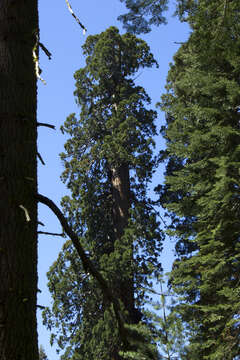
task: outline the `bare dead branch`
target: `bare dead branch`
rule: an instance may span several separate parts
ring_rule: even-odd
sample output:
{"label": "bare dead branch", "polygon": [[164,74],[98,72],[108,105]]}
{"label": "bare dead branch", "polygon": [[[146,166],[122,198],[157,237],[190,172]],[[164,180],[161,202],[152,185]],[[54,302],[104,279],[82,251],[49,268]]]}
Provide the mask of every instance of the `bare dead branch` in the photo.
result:
{"label": "bare dead branch", "polygon": [[40,310],[45,310],[46,307],[41,305],[36,305],[36,307],[42,309]]}
{"label": "bare dead branch", "polygon": [[42,164],[45,165],[45,163],[42,158],[39,152],[37,152],[37,155]]}
{"label": "bare dead branch", "polygon": [[49,232],[39,231],[36,233],[41,234],[47,235],[58,236],[63,237],[64,235],[64,233],[55,233]]}
{"label": "bare dead branch", "polygon": [[71,14],[75,19],[80,26],[83,30],[83,34],[85,34],[87,30],[85,27],[80,21],[73,11],[71,6],[68,0],[65,0],[69,10]]}
{"label": "bare dead branch", "polygon": [[47,56],[49,59],[50,61],[52,56],[52,55],[48,49],[40,42],[39,41],[39,45],[44,52]]}
{"label": "bare dead branch", "polygon": [[42,126],[54,129],[55,131],[55,126],[51,124],[45,123],[43,123],[37,122],[37,126]]}

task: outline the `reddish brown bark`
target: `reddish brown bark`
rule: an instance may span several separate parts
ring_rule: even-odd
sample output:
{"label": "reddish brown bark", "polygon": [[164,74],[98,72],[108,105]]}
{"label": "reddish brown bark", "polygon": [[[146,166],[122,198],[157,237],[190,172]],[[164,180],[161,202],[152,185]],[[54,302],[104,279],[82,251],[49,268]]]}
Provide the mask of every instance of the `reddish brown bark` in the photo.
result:
{"label": "reddish brown bark", "polygon": [[[113,207],[113,217],[115,237],[116,240],[125,241],[121,239],[124,234],[124,232],[128,225],[130,213],[129,212],[131,206],[130,195],[130,190],[129,167],[127,164],[123,164],[117,168],[111,168],[112,185]],[[137,315],[137,311],[134,305],[134,279],[132,274],[128,279],[118,280],[116,292],[119,293],[119,296],[124,305],[125,309],[128,310],[129,320],[130,323],[137,323],[139,320],[136,319]],[[133,259],[133,244],[125,244],[129,248],[130,245],[132,251],[130,252],[128,264],[131,266]]]}
{"label": "reddish brown bark", "polygon": [[35,65],[33,59],[32,52],[36,39],[35,34],[38,28],[38,21],[37,0],[0,0],[0,7],[0,148],[0,187],[1,191],[0,204],[0,323],[0,360],[37,360],[38,356],[37,343],[36,318],[37,262],[37,207],[34,196],[37,191],[36,136],[36,86]]}
{"label": "reddish brown bark", "polygon": [[127,227],[129,218],[130,200],[130,189],[129,172],[129,168],[127,164],[123,164],[117,168],[111,168],[112,182],[113,208],[114,230],[116,239],[120,239],[123,236],[125,228]]}

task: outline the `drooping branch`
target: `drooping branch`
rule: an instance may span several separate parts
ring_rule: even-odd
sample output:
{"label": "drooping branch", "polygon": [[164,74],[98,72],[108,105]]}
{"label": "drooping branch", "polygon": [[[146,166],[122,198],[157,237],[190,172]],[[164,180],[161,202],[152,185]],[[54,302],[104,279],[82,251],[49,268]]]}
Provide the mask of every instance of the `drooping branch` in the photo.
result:
{"label": "drooping branch", "polygon": [[66,234],[68,235],[72,242],[82,262],[85,272],[87,273],[89,272],[99,283],[100,287],[104,294],[113,305],[115,315],[118,323],[120,336],[123,343],[126,348],[128,345],[127,335],[120,309],[120,305],[117,298],[116,300],[113,295],[106,281],[101,274],[95,267],[91,261],[86,254],[82,246],[76,233],[72,229],[69,225],[66,219],[61,211],[53,201],[46,197],[40,194],[36,195],[37,200],[50,208],[57,217],[61,224]]}
{"label": "drooping branch", "polygon": [[72,229],[69,225],[66,219],[59,208],[57,206],[53,201],[46,197],[40,194],[37,194],[37,200],[42,203],[49,207],[52,210],[59,220],[66,234],[68,235],[72,242],[76,250],[82,261],[84,269],[86,273],[89,272],[96,278],[101,286],[102,289],[107,296],[110,301],[111,299],[112,295],[105,280],[102,276],[95,268],[91,261],[86,254],[81,244],[77,235]]}

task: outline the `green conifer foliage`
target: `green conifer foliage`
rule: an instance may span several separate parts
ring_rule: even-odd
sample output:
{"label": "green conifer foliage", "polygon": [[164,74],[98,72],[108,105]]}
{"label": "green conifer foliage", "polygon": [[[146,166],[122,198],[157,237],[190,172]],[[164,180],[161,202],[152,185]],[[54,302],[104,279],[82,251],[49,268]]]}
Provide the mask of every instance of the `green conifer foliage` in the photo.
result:
{"label": "green conifer foliage", "polygon": [[[125,29],[129,32],[137,34],[150,32],[152,26],[159,26],[168,23],[164,13],[168,10],[169,5],[174,5],[175,9],[174,15],[178,17],[181,22],[188,22],[190,26],[198,25],[202,26],[201,19],[210,20],[209,24],[214,32],[216,29],[216,20],[219,20],[218,25],[222,26],[222,20],[225,19],[229,8],[233,7],[237,0],[222,0],[210,2],[207,0],[177,0],[173,3],[173,1],[165,0],[119,0],[124,3],[128,11],[127,13],[119,16],[118,20],[122,21]],[[196,14],[200,22],[196,21]],[[234,3],[230,5],[231,1]],[[211,13],[210,15],[209,9]]]}
{"label": "green conifer foliage", "polygon": [[137,34],[143,33],[147,33],[151,31],[151,26],[154,25],[158,26],[161,24],[166,24],[166,19],[163,14],[168,8],[168,0],[121,0],[119,1],[124,2],[126,7],[129,11],[128,13],[119,16],[118,19],[123,22],[124,27],[130,32]]}
{"label": "green conifer foliage", "polygon": [[158,188],[162,203],[168,210],[171,221],[170,229],[177,237],[176,250],[178,257],[174,264],[171,276],[171,285],[181,297],[179,311],[191,330],[190,347],[199,359],[233,359],[240,354],[240,320],[239,316],[240,300],[239,266],[240,248],[239,234],[240,230],[239,204],[240,194],[239,172],[240,146],[240,36],[240,3],[235,1],[200,1],[191,2],[185,19],[189,21],[193,30],[188,42],[182,46],[176,55],[168,76],[167,91],[162,101],[162,107],[167,114],[167,125],[161,130],[167,141],[167,148],[161,158],[167,161],[166,178],[166,185]]}
{"label": "green conifer foliage", "polygon": [[167,290],[165,285],[163,288],[164,282],[162,275],[156,279],[154,289],[152,289],[152,296],[149,301],[149,310],[146,310],[146,315],[148,319],[148,325],[151,330],[151,332],[154,336],[154,339],[157,344],[161,359],[174,360],[182,359],[182,357],[186,350],[186,341],[187,339],[183,323],[179,315],[174,306],[176,303],[174,294]]}
{"label": "green conifer foliage", "polygon": [[[69,137],[65,145],[65,152],[61,155],[65,168],[62,177],[72,195],[63,197],[62,204],[69,222],[77,233],[94,264],[111,286],[113,292],[122,304],[126,323],[135,327],[142,318],[141,307],[145,294],[142,286],[149,286],[148,277],[161,270],[158,258],[161,248],[162,237],[157,220],[157,215],[147,195],[148,185],[156,165],[156,160],[153,156],[156,112],[147,108],[151,100],[143,88],[134,84],[133,77],[140,68],[151,67],[156,63],[147,44],[142,40],[130,34],[120,35],[117,28],[112,27],[99,35],[88,37],[83,49],[86,60],[86,66],[75,73],[76,84],[75,97],[81,109],[80,118],[71,113],[61,130]],[[84,273],[81,262],[71,244],[67,241],[48,274],[50,291],[54,301],[52,309],[45,311],[45,322],[52,329],[56,328],[52,339],[56,338],[60,348],[66,348],[63,359],[105,360],[120,359],[126,355],[119,355],[119,351],[123,350],[119,339],[118,329],[112,307],[104,297],[95,279]],[[148,359],[156,359],[148,349],[142,349],[141,353]],[[137,353],[139,344],[135,346],[133,341],[132,351]]]}

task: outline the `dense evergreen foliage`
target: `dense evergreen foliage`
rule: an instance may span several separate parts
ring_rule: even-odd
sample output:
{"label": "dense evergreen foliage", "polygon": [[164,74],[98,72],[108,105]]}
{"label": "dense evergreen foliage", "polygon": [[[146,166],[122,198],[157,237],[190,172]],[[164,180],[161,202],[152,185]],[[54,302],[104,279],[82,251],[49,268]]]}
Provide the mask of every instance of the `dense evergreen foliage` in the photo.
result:
{"label": "dense evergreen foliage", "polygon": [[[68,117],[61,131],[70,136],[65,145],[65,152],[61,155],[65,168],[62,177],[72,195],[63,198],[62,205],[70,223],[79,236],[96,268],[100,271],[110,285],[116,297],[120,299],[125,313],[125,321],[130,325],[137,326],[143,315],[141,311],[146,295],[144,289],[151,286],[149,277],[162,271],[158,259],[161,248],[162,240],[156,212],[147,196],[148,185],[156,166],[156,160],[153,156],[156,112],[147,108],[151,100],[143,88],[134,84],[133,77],[140,68],[150,67],[156,64],[147,44],[133,35],[127,34],[121,36],[116,28],[112,27],[99,35],[88,37],[83,49],[86,60],[86,66],[75,73],[76,85],[75,96],[81,109],[80,118],[73,114]],[[54,299],[53,308],[45,312],[45,321],[51,329],[59,330],[59,336],[55,334],[59,347],[66,349],[63,359],[99,359],[142,358],[156,358],[153,345],[146,346],[139,350],[140,344],[132,346],[132,353],[119,355],[121,348],[116,322],[111,306],[100,290],[97,281],[84,272],[82,265],[71,244],[68,240],[48,274],[50,291]],[[138,326],[137,336],[147,335],[147,331],[143,324]]]}
{"label": "dense evergreen foliage", "polygon": [[[111,305],[101,292],[96,279],[85,273],[82,265],[70,242],[66,242],[58,258],[49,271],[49,287],[54,299],[53,308],[45,311],[45,321],[52,330],[60,348],[66,348],[62,359],[183,359],[236,360],[240,358],[239,273],[240,244],[239,240],[240,218],[239,194],[240,86],[240,4],[235,0],[177,0],[176,13],[180,20],[188,23],[191,29],[189,40],[180,47],[170,68],[167,81],[167,93],[162,97],[161,108],[166,114],[166,123],[161,132],[166,140],[166,149],[161,151],[160,159],[166,163],[165,184],[157,187],[160,202],[169,218],[168,233],[176,238],[176,256],[170,276],[169,286],[175,301],[170,307],[164,292],[160,289],[160,300],[149,300],[146,288],[151,288],[151,279],[160,278],[161,269],[158,260],[162,244],[162,236],[153,204],[147,197],[148,184],[158,163],[153,156],[156,113],[148,108],[150,100],[144,89],[135,85],[133,79],[139,69],[156,64],[147,44],[130,33],[148,33],[152,26],[167,22],[162,13],[167,10],[168,0],[156,1],[122,0],[130,12],[120,17],[129,33],[121,36],[116,28],[110,28],[102,34],[88,37],[83,49],[87,65],[76,73],[76,98],[81,110],[80,119],[74,113],[68,117],[61,131],[69,136],[62,157],[65,168],[62,178],[72,195],[63,198],[62,205],[70,223],[79,236],[91,260],[107,281],[116,297],[121,303],[125,321],[132,330],[132,349],[124,353]],[[158,313],[142,310],[149,303]],[[161,355],[156,352],[156,343],[161,349]]]}
{"label": "dense evergreen foliage", "polygon": [[[128,11],[127,13],[119,16],[118,20],[122,21],[124,28],[129,32],[137,34],[143,33],[147,33],[151,31],[153,25],[156,26],[167,23],[167,18],[165,17],[165,13],[173,2],[169,0],[119,0],[124,3]],[[180,21],[191,23],[192,18],[196,12],[200,9],[204,9],[208,2],[201,0],[177,0],[174,3],[174,15],[177,15]],[[228,6],[228,4],[232,0],[223,0],[219,1],[213,5],[213,9],[216,8],[221,9],[225,14],[225,10]]]}
{"label": "dense evergreen foliage", "polygon": [[170,284],[180,297],[177,309],[191,334],[188,358],[207,359],[233,359],[240,355],[240,326],[239,311],[240,303],[239,264],[240,250],[239,231],[240,227],[239,206],[239,191],[240,127],[239,123],[240,87],[240,4],[235,1],[199,1],[189,3],[188,12],[183,14],[191,26],[193,31],[188,42],[181,46],[175,57],[168,76],[167,91],[162,100],[162,108],[167,114],[167,123],[162,132],[167,142],[167,150],[162,152],[162,159],[167,162],[166,173],[166,185],[158,187],[162,204],[167,208],[171,222],[169,229],[178,239],[176,247],[177,257],[172,270]]}
{"label": "dense evergreen foliage", "polygon": [[119,0],[125,3],[126,8],[129,10],[128,13],[119,16],[118,19],[122,21],[124,26],[127,30],[129,32],[138,34],[143,33],[147,33],[151,31],[151,26],[154,25],[158,26],[166,23],[166,19],[163,14],[168,8],[167,3],[168,5],[168,0],[149,0],[145,1],[139,0]]}

